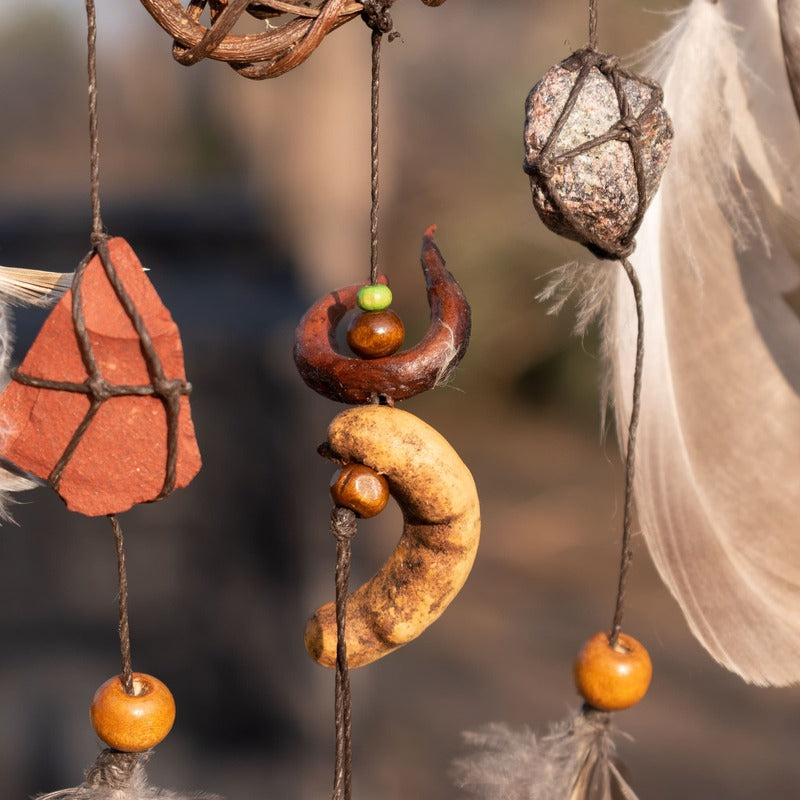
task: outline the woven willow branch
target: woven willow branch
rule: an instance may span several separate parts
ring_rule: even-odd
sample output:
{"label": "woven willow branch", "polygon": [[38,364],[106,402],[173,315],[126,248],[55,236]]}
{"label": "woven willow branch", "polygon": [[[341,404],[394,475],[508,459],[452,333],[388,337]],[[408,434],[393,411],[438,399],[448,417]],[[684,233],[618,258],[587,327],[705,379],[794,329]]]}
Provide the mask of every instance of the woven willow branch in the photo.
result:
{"label": "woven willow branch", "polygon": [[[365,4],[351,0],[325,0],[314,7],[281,0],[191,0],[185,9],[177,0],[140,0],[156,22],[174,39],[173,55],[180,64],[191,65],[205,58],[224,61],[245,77],[256,79],[276,77],[296,67],[307,59],[328,33],[362,14]],[[288,14],[294,17],[285,23],[256,34],[238,35],[230,32],[244,12],[261,20]],[[198,22],[207,5],[211,15],[211,26],[207,27]],[[440,6],[445,0],[422,0],[427,6]]]}

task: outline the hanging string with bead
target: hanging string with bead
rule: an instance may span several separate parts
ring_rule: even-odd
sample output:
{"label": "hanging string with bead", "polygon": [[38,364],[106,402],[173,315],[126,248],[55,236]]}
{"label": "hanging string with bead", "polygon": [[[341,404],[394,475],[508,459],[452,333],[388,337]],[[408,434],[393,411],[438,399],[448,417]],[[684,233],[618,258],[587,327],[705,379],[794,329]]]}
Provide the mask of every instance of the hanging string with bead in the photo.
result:
{"label": "hanging string with bead", "polygon": [[[629,257],[635,247],[634,236],[656,189],[669,152],[671,127],[662,106],[663,92],[656,83],[621,68],[618,58],[597,51],[598,0],[589,0],[589,44],[546,75],[528,96],[525,170],[530,176],[535,206],[546,226],[585,245],[599,258],[620,261],[632,287],[637,317],[637,334],[631,414],[628,427],[625,458],[625,492],[620,567],[609,644],[616,647],[622,626],[627,580],[632,560],[632,515],[635,448],[640,410],[641,382],[644,353],[644,318],[640,282]],[[624,175],[618,165],[602,164],[609,174],[602,176],[592,162],[579,158],[611,142],[619,142],[628,153],[629,172]],[[589,119],[598,107],[604,112],[603,99],[617,119],[610,124],[603,121],[599,135],[589,137],[582,131],[592,124],[581,117],[581,126],[571,122],[582,114]],[[553,91],[561,95],[568,92],[563,107],[554,120],[544,97]],[[594,92],[590,110],[578,106],[583,91]],[[577,73],[567,91],[563,80]],[[619,183],[626,203],[619,203]],[[614,179],[618,182],[614,188],[603,183]],[[619,161],[626,153],[614,153]],[[539,85],[547,87],[538,93]]]}
{"label": "hanging string with bead", "polygon": [[[351,557],[351,542],[357,531],[355,504],[360,516],[373,516],[385,507],[389,496],[385,481],[366,467],[352,464],[335,479],[331,490],[335,505],[331,517],[331,527],[337,546],[335,585],[337,648],[335,680],[335,758],[332,800],[350,800],[352,791],[351,695],[346,643],[347,629],[346,610]],[[404,328],[399,316],[389,309],[392,297],[390,287],[378,282],[379,228],[379,164],[381,44],[384,36],[392,31],[393,23],[388,11],[393,0],[365,0],[363,18],[371,30],[371,84],[370,115],[371,157],[370,260],[369,283],[359,290],[357,300],[361,313],[353,316],[347,330],[347,343],[359,357],[368,359],[388,356],[397,351],[403,343]],[[378,508],[364,507],[363,486],[377,483],[382,489]],[[378,402],[392,404],[391,399],[384,396]]]}
{"label": "hanging string with bead", "polygon": [[335,752],[333,800],[349,800],[351,796],[352,782],[351,699],[349,671],[346,642],[346,610],[352,549],[351,542],[357,531],[356,516],[352,509],[336,504],[331,514],[331,530],[336,541],[337,556],[335,574],[335,598],[337,638],[335,684]]}
{"label": "hanging string with bead", "polygon": [[[143,767],[153,748],[168,735],[174,723],[176,711],[174,699],[166,685],[153,676],[133,670],[130,632],[128,582],[123,531],[116,513],[107,515],[115,539],[118,591],[118,631],[122,672],[106,680],[97,690],[90,704],[90,719],[96,735],[105,747],[86,773],[84,782],[75,787],[39,796],[39,800],[107,800],[112,795],[117,800],[145,800],[166,795],[148,784]],[[114,287],[118,297],[140,337],[142,351],[153,381],[172,384],[163,396],[156,387],[119,387],[106,381],[98,365],[84,324],[80,286],[82,273],[94,252],[99,253],[112,287],[116,275],[107,246],[100,209],[99,151],[97,85],[97,26],[94,0],[85,0],[87,19],[90,164],[93,251],[82,263],[76,273],[72,305],[76,339],[88,376],[82,385],[48,381],[21,374],[14,375],[18,383],[71,392],[81,392],[92,396],[90,408],[49,477],[50,485],[57,490],[62,473],[101,404],[110,397],[125,394],[160,396],[173,420],[167,435],[166,475],[160,497],[168,494],[174,489],[177,455],[177,403],[182,393],[188,393],[188,383],[177,381],[167,381],[145,325],[121,283]],[[197,799],[215,800],[207,795],[192,795]],[[177,794],[169,793],[169,797],[182,800]]]}
{"label": "hanging string with bead", "polygon": [[[653,670],[647,650],[635,639],[621,632],[627,582],[632,560],[633,485],[644,351],[644,320],[641,284],[629,258],[635,247],[634,236],[655,193],[670,150],[673,127],[662,105],[662,89],[654,82],[621,68],[618,58],[597,50],[599,9],[597,0],[588,0],[589,44],[546,72],[531,91],[526,102],[525,169],[530,178],[534,207],[547,228],[584,245],[599,259],[620,262],[632,287],[637,319],[634,379],[625,453],[625,493],[620,564],[611,629],[597,633],[586,642],[573,663],[575,685],[584,702],[580,711],[538,739],[528,732],[517,733],[501,725],[466,735],[479,752],[456,763],[459,785],[482,800],[505,800],[509,797],[564,798],[571,800],[637,800],[614,754],[612,713],[631,707],[645,696]],[[585,282],[581,265],[559,271],[560,288],[547,287],[546,298],[560,289],[566,296]]]}
{"label": "hanging string with bead", "polygon": [[[379,218],[380,204],[379,181],[380,95],[381,44],[385,34],[391,40],[397,36],[389,10],[394,0],[364,0],[363,19],[371,29],[371,84],[370,117],[371,157],[370,258],[369,283],[361,288],[357,295],[357,303],[362,312],[351,318],[347,331],[347,342],[355,354],[364,359],[384,358],[393,354],[401,347],[405,336],[405,330],[401,319],[390,307],[392,300],[391,290],[385,282],[379,282]],[[379,394],[373,399],[378,402],[391,404],[392,400],[388,396]]]}
{"label": "hanging string with bead", "polygon": [[377,515],[386,507],[389,497],[388,483],[383,477],[365,465],[354,463],[345,466],[335,474],[331,484],[331,495],[334,505],[331,515],[331,529],[337,543],[337,557],[335,577],[336,656],[335,704],[336,751],[332,800],[350,800],[352,784],[351,701],[347,645],[346,613],[351,557],[351,543],[357,531],[357,518],[370,518]]}

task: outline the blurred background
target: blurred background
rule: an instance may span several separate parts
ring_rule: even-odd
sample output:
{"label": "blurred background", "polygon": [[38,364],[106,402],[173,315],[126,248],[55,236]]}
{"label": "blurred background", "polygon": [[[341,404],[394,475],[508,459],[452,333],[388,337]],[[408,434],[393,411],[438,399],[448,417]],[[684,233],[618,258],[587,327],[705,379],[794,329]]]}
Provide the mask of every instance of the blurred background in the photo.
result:
{"label": "blurred background", "polygon": [[[301,638],[307,615],[333,596],[334,543],[328,532],[330,466],[314,452],[339,407],[304,387],[291,359],[294,326],[310,303],[328,290],[367,279],[369,264],[369,33],[357,20],[332,34],[306,64],[275,81],[249,82],[218,62],[183,68],[172,61],[169,39],[136,0],[98,0],[102,214],[109,232],[129,240],[181,329],[204,468],[189,488],[121,517],[127,538],[134,668],[160,676],[177,696],[178,722],[148,767],[155,785],[214,792],[231,799],[309,800],[329,796],[333,765],[333,676],[306,656]],[[438,244],[473,306],[473,339],[451,384],[403,404],[443,432],[474,473],[481,497],[484,539],[470,581],[443,617],[416,642],[353,675],[354,798],[457,800],[449,763],[464,752],[460,733],[496,720],[544,731],[579,705],[570,674],[572,657],[586,637],[609,625],[616,583],[623,483],[614,431],[601,431],[598,344],[570,336],[570,309],[555,319],[535,299],[549,270],[586,253],[546,231],[533,211],[522,165],[523,100],[540,75],[587,40],[586,2],[450,0],[438,9],[405,0],[392,9],[399,39],[383,47],[381,262],[413,342],[426,328],[427,310],[418,257],[422,231],[436,222]],[[22,496],[14,525],[0,528],[0,798],[10,800],[77,784],[98,751],[86,709],[97,685],[119,670],[114,542],[108,522],[68,513],[55,495],[41,490]],[[641,799],[795,797],[800,783],[798,690],[755,690],[715,665],[694,642],[638,538],[625,629],[649,647],[656,673],[646,701],[619,716],[620,748]],[[80,0],[4,0],[0,38],[0,264],[71,271],[85,254],[91,225],[88,188],[84,7]],[[680,0],[604,0],[600,10],[600,45],[606,50],[629,56],[664,29]],[[400,533],[400,513],[393,507],[358,531],[352,585],[365,581],[388,554]],[[45,316],[37,310],[17,313],[17,357],[21,359]]]}

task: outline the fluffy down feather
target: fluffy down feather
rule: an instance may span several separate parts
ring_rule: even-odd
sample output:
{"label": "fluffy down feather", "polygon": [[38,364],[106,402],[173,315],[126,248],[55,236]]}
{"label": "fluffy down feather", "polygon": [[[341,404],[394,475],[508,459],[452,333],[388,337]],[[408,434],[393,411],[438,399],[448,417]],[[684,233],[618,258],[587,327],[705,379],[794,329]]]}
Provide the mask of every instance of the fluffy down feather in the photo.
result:
{"label": "fluffy down feather", "polygon": [[619,765],[614,756],[614,744],[611,736],[610,715],[590,710],[576,714],[567,721],[554,726],[547,735],[538,739],[530,730],[514,731],[502,724],[495,723],[480,731],[464,734],[465,741],[477,752],[454,763],[454,777],[457,785],[481,800],[636,800],[636,796],[621,774]]}
{"label": "fluffy down feather", "polygon": [[113,786],[107,785],[105,781],[88,778],[86,782],[79,786],[38,796],[35,800],[222,800],[217,796],[202,794],[182,794],[171,791],[156,788],[149,785],[143,764],[139,762],[134,765],[130,773],[121,784],[115,781]]}

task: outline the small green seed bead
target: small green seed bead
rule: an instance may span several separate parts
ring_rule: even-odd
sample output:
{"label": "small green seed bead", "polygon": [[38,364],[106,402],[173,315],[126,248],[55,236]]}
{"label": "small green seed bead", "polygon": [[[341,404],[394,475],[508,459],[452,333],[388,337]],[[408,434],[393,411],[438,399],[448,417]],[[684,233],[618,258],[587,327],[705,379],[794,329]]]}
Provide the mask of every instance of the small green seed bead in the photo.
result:
{"label": "small green seed bead", "polygon": [[392,299],[392,294],[391,290],[387,285],[381,284],[372,284],[361,287],[357,294],[357,303],[360,308],[365,311],[378,311],[386,309],[391,305]]}

